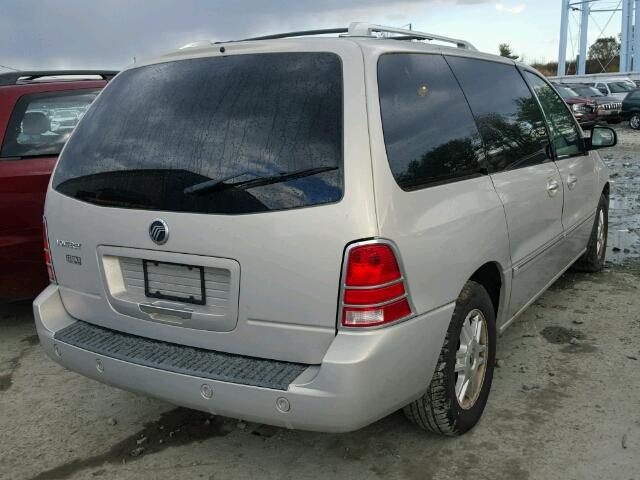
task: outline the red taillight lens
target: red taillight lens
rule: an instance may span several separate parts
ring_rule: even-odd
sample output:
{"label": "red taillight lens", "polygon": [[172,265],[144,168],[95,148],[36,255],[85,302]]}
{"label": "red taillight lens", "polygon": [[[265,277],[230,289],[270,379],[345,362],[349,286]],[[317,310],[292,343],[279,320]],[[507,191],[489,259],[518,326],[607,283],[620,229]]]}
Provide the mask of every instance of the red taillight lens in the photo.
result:
{"label": "red taillight lens", "polygon": [[346,266],[344,290],[342,300],[341,322],[343,326],[352,327],[364,327],[377,326],[396,321],[410,316],[412,312],[409,302],[406,296],[406,290],[402,274],[395,254],[390,245],[382,243],[377,243],[369,245],[360,245],[349,250]]}
{"label": "red taillight lens", "polygon": [[383,244],[375,244],[356,247],[350,251],[347,268],[346,285],[351,286],[372,286],[384,284],[400,278],[401,273],[393,251],[390,246]]}
{"label": "red taillight lens", "polygon": [[46,218],[43,217],[43,243],[45,263],[46,264],[49,280],[52,283],[56,283],[56,278],[55,273],[52,262],[49,245]]}

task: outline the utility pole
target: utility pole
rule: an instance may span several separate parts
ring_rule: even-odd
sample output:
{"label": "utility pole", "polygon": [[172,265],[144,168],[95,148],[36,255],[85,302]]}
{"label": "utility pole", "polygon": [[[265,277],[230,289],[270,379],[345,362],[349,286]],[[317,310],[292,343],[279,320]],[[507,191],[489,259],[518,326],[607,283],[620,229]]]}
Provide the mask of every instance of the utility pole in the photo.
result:
{"label": "utility pole", "polygon": [[[590,8],[590,2],[584,1],[581,6],[582,11],[581,12],[580,37],[578,75],[584,75],[586,72],[586,59],[587,53],[588,31]],[[628,0],[622,0],[623,2]]]}
{"label": "utility pole", "polygon": [[633,62],[632,67],[628,70],[633,71],[640,72],[640,0],[635,0],[635,26],[633,30],[634,35],[633,36]]}
{"label": "utility pole", "polygon": [[561,0],[562,5],[558,62],[558,76],[566,75],[566,60],[567,42],[571,10],[580,11],[579,46],[577,74],[582,75],[586,74],[586,68],[588,49],[588,35],[590,14],[609,12],[613,15],[617,12],[621,12],[620,49],[620,60],[619,71],[623,73],[630,72],[640,72],[640,0],[619,0],[617,7],[612,7],[608,4],[604,4],[602,8],[598,8],[599,0]]}
{"label": "utility pole", "polygon": [[[566,57],[567,43],[568,29],[569,11],[570,7],[569,4],[570,0],[562,0],[562,4],[559,48],[558,63],[557,76],[564,76],[566,73]],[[640,0],[635,1],[640,2]]]}
{"label": "utility pole", "polygon": [[630,66],[630,38],[632,14],[632,0],[622,0],[621,36],[620,59],[619,71],[624,72],[628,71]]}

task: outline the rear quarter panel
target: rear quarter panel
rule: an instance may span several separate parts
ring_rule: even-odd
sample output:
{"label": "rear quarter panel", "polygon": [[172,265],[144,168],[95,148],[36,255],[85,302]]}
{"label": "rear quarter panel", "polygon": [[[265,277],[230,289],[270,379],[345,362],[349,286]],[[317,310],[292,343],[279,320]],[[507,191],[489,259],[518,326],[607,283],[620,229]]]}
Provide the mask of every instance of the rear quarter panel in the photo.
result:
{"label": "rear quarter panel", "polygon": [[397,184],[392,174],[387,158],[380,114],[377,80],[377,60],[384,49],[365,51],[366,83],[376,206],[380,235],[395,242],[402,257],[411,297],[418,314],[430,311],[456,300],[464,285],[477,269],[486,263],[493,262],[498,266],[502,276],[501,308],[498,314],[498,324],[505,320],[499,316],[508,301],[510,285],[510,269],[509,242],[504,210],[490,177],[486,176],[431,187],[406,193]]}
{"label": "rear quarter panel", "polygon": [[33,297],[47,285],[47,277],[42,248],[42,219],[46,189],[57,157],[45,157],[34,159],[0,160],[0,224],[0,262],[3,266],[0,272],[0,299],[6,300]]}

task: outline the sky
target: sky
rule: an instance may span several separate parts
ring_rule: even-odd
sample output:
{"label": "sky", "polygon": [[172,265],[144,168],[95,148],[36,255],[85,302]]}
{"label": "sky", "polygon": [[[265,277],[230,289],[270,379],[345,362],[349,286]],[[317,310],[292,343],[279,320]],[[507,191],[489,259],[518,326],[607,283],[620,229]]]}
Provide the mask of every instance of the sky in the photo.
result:
{"label": "sky", "polygon": [[[497,53],[499,43],[508,43],[525,62],[557,60],[561,0],[272,0],[19,0],[0,0],[0,65],[17,69],[106,68],[120,69],[138,59],[155,56],[175,50],[181,46],[197,40],[227,40],[286,31],[347,26],[350,21],[363,21],[401,27],[411,23],[414,29],[468,40],[482,51]],[[621,18],[616,13],[606,27],[610,13],[595,13],[589,35],[591,43],[597,38],[603,26],[605,35],[617,35]],[[569,40],[567,57],[572,58],[577,50],[578,11],[571,14],[571,31],[575,48]],[[603,6],[616,4],[618,0],[599,0]]]}

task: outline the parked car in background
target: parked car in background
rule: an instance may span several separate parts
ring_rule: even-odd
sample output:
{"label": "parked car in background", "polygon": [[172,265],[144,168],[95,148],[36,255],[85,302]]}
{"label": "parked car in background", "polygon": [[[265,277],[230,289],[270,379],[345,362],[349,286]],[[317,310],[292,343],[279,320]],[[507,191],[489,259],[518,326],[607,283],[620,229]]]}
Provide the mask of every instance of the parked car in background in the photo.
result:
{"label": "parked car in background", "polygon": [[623,102],[622,107],[622,115],[623,119],[629,121],[629,125],[632,129],[639,130],[640,128],[640,87],[630,93]]}
{"label": "parked car in background", "polygon": [[624,100],[628,93],[637,88],[635,83],[629,79],[612,78],[610,79],[601,79],[596,82],[585,82],[586,85],[595,87],[598,90],[604,95],[617,98],[619,100]]}
{"label": "parked car in background", "polygon": [[612,124],[616,124],[622,121],[621,113],[622,105],[622,101],[615,97],[605,95],[599,90],[594,87],[584,84],[563,84],[570,88],[582,97],[590,99],[596,105],[597,121]]}
{"label": "parked car in background", "polygon": [[42,254],[42,216],[47,185],[58,155],[73,129],[99,92],[116,72],[74,71],[47,71],[31,72],[24,71],[0,74],[0,192],[0,301],[35,297],[47,284],[47,273]]}
{"label": "parked car in background", "polygon": [[580,96],[577,92],[566,86],[561,84],[553,84],[560,95],[570,108],[574,116],[578,121],[581,127],[585,130],[592,128],[596,124],[597,118],[597,111],[596,104],[591,99]]}
{"label": "parked car in background", "polygon": [[[46,196],[46,243],[53,281],[34,301],[34,317],[42,347],[55,362],[102,382],[217,414],[290,428],[330,431],[356,430],[402,408],[416,425],[440,434],[460,435],[476,425],[488,400],[494,369],[497,337],[571,265],[596,273],[604,268],[609,187],[607,168],[595,149],[616,144],[615,130],[596,125],[587,139],[564,101],[538,71],[513,60],[481,53],[466,41],[391,27],[354,23],[338,37],[299,38],[304,32],[192,47],[133,66],[114,78],[78,125],[59,161]],[[417,38],[448,42],[453,47],[408,41]],[[338,32],[334,30],[306,32],[310,36]]]}

